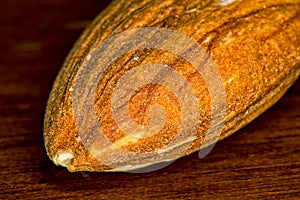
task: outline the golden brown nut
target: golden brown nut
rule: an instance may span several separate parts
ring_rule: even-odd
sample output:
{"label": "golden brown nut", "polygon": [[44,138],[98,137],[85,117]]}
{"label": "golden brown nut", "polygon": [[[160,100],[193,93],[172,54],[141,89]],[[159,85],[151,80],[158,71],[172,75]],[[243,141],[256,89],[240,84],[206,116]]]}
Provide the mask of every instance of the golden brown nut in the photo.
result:
{"label": "golden brown nut", "polygon": [[[225,138],[247,124],[275,103],[298,78],[300,71],[300,0],[294,0],[224,0],[188,0],[165,0],[157,1],[151,0],[135,1],[121,0],[112,2],[94,21],[85,31],[72,50],[65,62],[53,86],[49,99],[44,122],[44,137],[46,149],[50,158],[55,164],[67,167],[69,171],[126,171],[140,168],[159,162],[172,160],[199,150],[204,147],[212,147],[216,141]],[[180,135],[182,128],[185,134]]]}

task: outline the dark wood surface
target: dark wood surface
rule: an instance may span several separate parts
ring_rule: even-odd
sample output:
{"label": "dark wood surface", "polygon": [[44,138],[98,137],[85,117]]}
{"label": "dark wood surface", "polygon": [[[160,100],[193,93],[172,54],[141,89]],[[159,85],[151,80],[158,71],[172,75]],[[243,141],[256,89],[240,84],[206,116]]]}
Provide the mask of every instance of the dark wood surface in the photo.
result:
{"label": "dark wood surface", "polygon": [[209,155],[199,160],[196,153],[178,160],[171,165],[161,170],[150,173],[140,174],[118,173],[70,173],[64,168],[55,166],[48,158],[43,145],[42,126],[46,103],[53,81],[67,54],[85,26],[107,5],[108,1],[87,0],[83,1],[75,0],[50,0],[36,1],[14,0],[1,0],[0,7],[0,158],[0,199],[149,199],[198,199],[202,198],[217,199],[225,199],[229,198],[240,199],[296,199],[300,197],[300,79],[279,102],[249,125],[230,137],[218,143]]}

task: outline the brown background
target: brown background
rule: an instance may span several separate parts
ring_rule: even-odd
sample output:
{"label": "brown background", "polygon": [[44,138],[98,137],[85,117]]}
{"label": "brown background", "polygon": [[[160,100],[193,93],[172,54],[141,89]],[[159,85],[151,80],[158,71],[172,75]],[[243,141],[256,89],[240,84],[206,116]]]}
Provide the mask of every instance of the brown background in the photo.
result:
{"label": "brown background", "polygon": [[39,1],[17,0],[1,0],[0,7],[0,136],[0,199],[64,199],[128,199],[165,198],[172,199],[227,198],[296,199],[300,194],[300,79],[278,103],[252,123],[234,135],[218,143],[211,153],[206,157],[199,160],[196,153],[178,160],[171,165],[159,171],[143,174],[113,173],[70,173],[62,167],[57,167],[48,159],[43,145],[42,130],[43,117],[48,96],[54,79],[65,57],[87,23],[101,11],[108,1],[87,0],[83,1],[75,0],[47,0]]}

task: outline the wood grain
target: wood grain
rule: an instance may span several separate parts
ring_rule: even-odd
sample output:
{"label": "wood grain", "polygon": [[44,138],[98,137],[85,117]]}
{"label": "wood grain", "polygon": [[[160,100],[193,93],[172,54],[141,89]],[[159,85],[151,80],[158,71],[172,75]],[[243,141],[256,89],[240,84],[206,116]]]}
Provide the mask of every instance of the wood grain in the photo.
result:
{"label": "wood grain", "polygon": [[222,199],[296,199],[300,197],[300,80],[296,83],[278,103],[252,123],[232,136],[218,143],[211,153],[203,159],[198,159],[196,153],[178,160],[168,167],[156,172],[141,174],[115,173],[70,173],[62,167],[57,167],[48,159],[44,147],[42,135],[42,126],[46,103],[53,81],[65,57],[87,23],[95,17],[109,1],[102,1],[90,0],[84,1],[58,0],[30,1],[2,0],[0,8],[1,17],[0,36],[0,144],[0,199],[150,199],[197,199],[201,198]]}

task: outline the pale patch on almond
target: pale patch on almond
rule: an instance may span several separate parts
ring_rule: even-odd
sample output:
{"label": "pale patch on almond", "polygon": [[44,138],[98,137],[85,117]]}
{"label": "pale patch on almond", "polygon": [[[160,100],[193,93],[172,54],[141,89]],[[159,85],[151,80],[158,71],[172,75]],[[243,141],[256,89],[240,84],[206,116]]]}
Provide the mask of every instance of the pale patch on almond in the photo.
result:
{"label": "pale patch on almond", "polygon": [[72,152],[66,151],[67,152],[62,152],[55,156],[54,161],[54,162],[56,165],[60,165],[66,167],[67,167],[70,161],[70,160],[74,158],[74,156]]}
{"label": "pale patch on almond", "polygon": [[221,6],[227,6],[235,2],[237,0],[220,0],[218,1]]}

